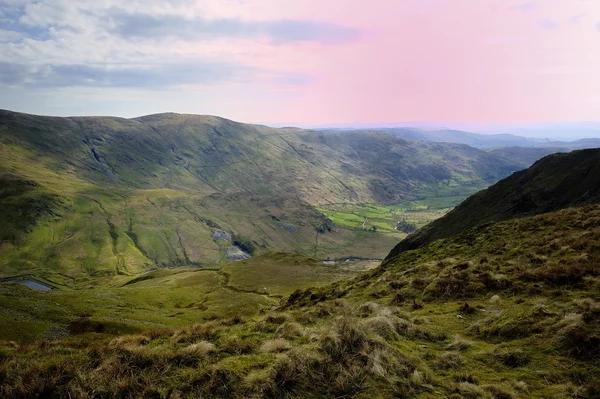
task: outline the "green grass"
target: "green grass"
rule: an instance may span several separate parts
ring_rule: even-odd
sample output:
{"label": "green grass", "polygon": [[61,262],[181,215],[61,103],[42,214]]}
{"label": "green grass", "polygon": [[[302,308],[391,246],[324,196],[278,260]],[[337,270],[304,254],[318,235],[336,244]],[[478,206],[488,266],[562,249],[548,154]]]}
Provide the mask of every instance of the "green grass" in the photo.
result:
{"label": "green grass", "polygon": [[[272,252],[295,252],[318,259],[381,258],[405,235],[394,229],[399,219],[421,226],[443,214],[458,198],[513,171],[513,165],[464,146],[410,142],[379,134],[326,134],[239,124],[218,118],[168,114],[128,120],[115,118],[46,118],[0,111],[0,182],[5,183],[0,194],[0,277],[28,275],[58,287],[50,292],[37,292],[15,285],[0,284],[0,338],[19,343],[3,343],[0,352],[0,396],[112,396],[198,396],[283,397],[315,392],[315,396],[399,395],[410,396],[447,389],[418,374],[428,372],[428,364],[411,341],[387,343],[360,320],[361,310],[335,303],[263,316],[256,315],[279,305],[282,297],[297,290],[342,281],[362,270],[355,263],[329,266],[294,255],[267,255]],[[226,231],[253,250],[255,257],[243,263],[226,264],[225,254],[231,243],[211,238],[217,229]],[[422,344],[438,336],[410,318],[412,339]],[[133,333],[150,335],[118,341],[109,342],[114,336]],[[199,352],[215,344],[208,361]],[[360,229],[365,217],[376,232]],[[54,341],[68,334],[67,344]],[[84,349],[91,340],[98,346]]]}
{"label": "green grass", "polygon": [[267,197],[238,195],[226,196],[206,196],[171,190],[103,190],[95,189],[70,197],[68,210],[57,218],[51,214],[41,215],[17,241],[5,242],[0,248],[0,277],[28,273],[75,287],[86,284],[90,278],[115,275],[134,275],[157,267],[212,266],[226,262],[225,253],[231,243],[213,240],[212,235],[217,228],[224,230],[253,246],[258,254],[274,251],[293,251],[323,259],[350,256],[382,258],[399,238],[380,234],[365,236],[351,230],[337,227],[321,233],[316,241],[316,227],[331,224],[322,214],[304,202],[291,198]]}
{"label": "green grass", "polygon": [[397,203],[382,205],[371,203],[345,203],[322,206],[317,209],[330,219],[337,226],[352,229],[363,229],[363,223],[366,230],[376,227],[377,231],[396,234],[400,239],[407,235],[395,229],[399,222],[404,220],[418,228],[420,228],[444,215],[469,196],[486,187],[487,183],[482,181],[476,182],[455,178],[432,185],[425,185],[415,192],[415,199],[402,201]]}
{"label": "green grass", "polygon": [[336,204],[321,207],[317,209],[330,219],[337,226],[354,230],[363,229],[370,230],[374,225],[377,231],[395,235],[399,240],[407,235],[395,229],[398,223],[403,220],[419,228],[444,215],[456,205],[460,198],[456,197],[433,198],[425,200],[408,201],[384,206],[373,204]]}
{"label": "green grass", "polygon": [[221,270],[228,275],[228,285],[233,289],[275,296],[287,296],[297,289],[323,285],[353,276],[356,272],[337,266],[328,266],[316,261],[308,261],[304,258],[290,254],[274,254],[263,257],[224,265]]}

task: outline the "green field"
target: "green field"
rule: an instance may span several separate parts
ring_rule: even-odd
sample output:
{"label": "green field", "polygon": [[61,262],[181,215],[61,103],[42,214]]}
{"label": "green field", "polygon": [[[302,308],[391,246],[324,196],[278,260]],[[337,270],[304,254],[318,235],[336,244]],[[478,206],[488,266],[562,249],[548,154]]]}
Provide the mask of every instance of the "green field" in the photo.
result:
{"label": "green field", "polygon": [[472,184],[453,180],[448,182],[443,182],[433,188],[423,188],[416,192],[414,200],[387,205],[381,205],[365,203],[359,203],[351,204],[347,203],[322,206],[316,208],[330,219],[337,226],[344,228],[366,230],[372,231],[374,226],[376,231],[396,235],[400,239],[407,235],[395,228],[402,220],[415,228],[419,228],[444,215],[469,196],[486,187],[486,183]]}

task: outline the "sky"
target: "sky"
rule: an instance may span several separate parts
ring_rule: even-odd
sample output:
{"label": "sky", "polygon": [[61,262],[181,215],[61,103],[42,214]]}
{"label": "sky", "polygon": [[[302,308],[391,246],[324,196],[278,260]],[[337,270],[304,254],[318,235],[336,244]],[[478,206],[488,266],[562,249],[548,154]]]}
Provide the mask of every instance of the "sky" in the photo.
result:
{"label": "sky", "polygon": [[558,121],[597,121],[600,107],[600,0],[227,0],[0,0],[0,108],[43,115],[109,115],[129,117],[162,112],[171,112],[218,115],[243,122],[305,126],[344,124],[380,124],[416,121],[478,124],[521,124]]}

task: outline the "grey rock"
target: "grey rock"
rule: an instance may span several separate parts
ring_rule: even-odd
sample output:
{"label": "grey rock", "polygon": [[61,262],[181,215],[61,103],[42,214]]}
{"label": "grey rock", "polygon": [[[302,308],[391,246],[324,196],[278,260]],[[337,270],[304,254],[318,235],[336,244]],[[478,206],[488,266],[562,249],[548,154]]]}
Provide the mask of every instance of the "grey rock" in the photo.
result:
{"label": "grey rock", "polygon": [[216,241],[219,240],[224,240],[228,242],[232,242],[232,238],[230,234],[224,231],[217,229],[213,234],[212,238]]}
{"label": "grey rock", "polygon": [[251,256],[237,247],[229,247],[231,248],[227,248],[226,257],[229,261],[239,261],[251,258]]}

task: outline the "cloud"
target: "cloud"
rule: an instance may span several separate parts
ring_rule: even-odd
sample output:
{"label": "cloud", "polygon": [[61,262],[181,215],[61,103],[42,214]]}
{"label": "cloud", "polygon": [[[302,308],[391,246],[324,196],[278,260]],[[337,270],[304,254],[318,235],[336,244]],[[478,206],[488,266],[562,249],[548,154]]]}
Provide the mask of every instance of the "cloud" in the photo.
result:
{"label": "cloud", "polygon": [[524,3],[511,7],[511,9],[521,11],[527,12],[532,11],[538,8],[538,3],[536,2],[530,1],[532,2],[528,2]]}
{"label": "cloud", "polygon": [[600,23],[599,21],[596,25],[596,29],[597,29],[599,33],[600,31]]}
{"label": "cloud", "polygon": [[77,2],[75,6],[71,0],[42,0],[9,7],[10,13],[6,22],[19,27],[15,30],[35,29],[39,31],[50,28],[89,32],[93,30],[116,35],[122,38],[135,39],[166,37],[190,40],[207,40],[217,38],[252,39],[264,37],[275,43],[304,42],[315,42],[327,44],[338,44],[358,39],[362,33],[359,29],[328,22],[305,19],[293,19],[247,20],[236,17],[217,16],[210,10],[218,10],[232,3],[238,8],[245,7],[245,3],[238,0],[221,1],[213,0],[207,2],[206,7],[200,11],[193,7],[199,6],[192,0],[142,1],[121,2],[114,0],[105,0],[101,2],[85,1]]}
{"label": "cloud", "polygon": [[[360,35],[359,30],[335,24],[302,19],[242,20],[234,16],[219,16],[208,13],[184,13],[185,7],[197,7],[196,0],[132,0],[121,5],[118,0],[82,1],[75,4],[70,0],[0,0],[7,7],[0,7],[0,88],[14,88],[31,89],[68,87],[157,89],[205,86],[231,82],[246,84],[251,82],[280,87],[299,87],[314,84],[314,76],[297,68],[279,68],[274,64],[256,63],[247,53],[247,39],[257,42],[251,52],[263,54],[273,46],[303,42],[335,44],[357,39]],[[220,8],[222,0],[205,0]],[[225,3],[236,3],[236,7],[246,7],[235,0],[229,0]],[[266,38],[258,44],[256,39]]]}
{"label": "cloud", "polygon": [[173,37],[191,40],[211,39],[224,37],[229,38],[250,38],[265,37],[276,43],[298,42],[302,41],[317,42],[327,44],[336,44],[356,40],[362,35],[358,29],[323,22],[303,20],[247,21],[236,19],[216,19],[188,18],[178,15],[153,15],[138,13],[127,13],[122,10],[112,10],[109,16],[109,30],[113,33],[125,38],[157,38]]}
{"label": "cloud", "polygon": [[555,22],[550,20],[544,20],[540,21],[540,27],[541,25],[542,29],[549,30],[553,30],[557,28],[558,26],[559,25]]}
{"label": "cloud", "polygon": [[99,66],[79,64],[69,65],[48,65],[34,66],[5,62],[0,64],[0,85],[11,86],[22,86],[39,88],[68,87],[84,86],[89,87],[116,87],[129,88],[156,89],[189,84],[210,84],[230,80],[240,80],[251,75],[253,69],[240,65],[217,63],[190,62],[186,63],[122,66]]}

